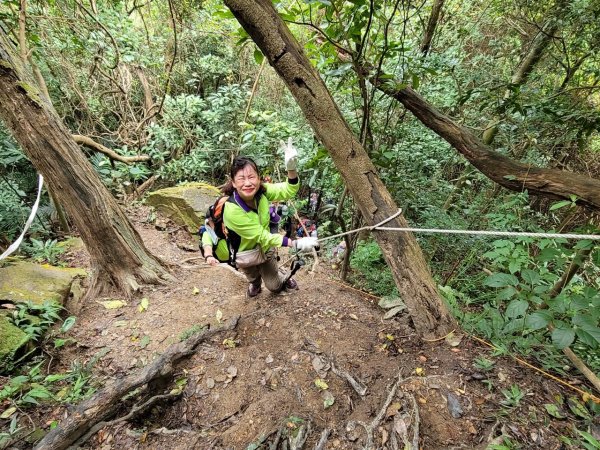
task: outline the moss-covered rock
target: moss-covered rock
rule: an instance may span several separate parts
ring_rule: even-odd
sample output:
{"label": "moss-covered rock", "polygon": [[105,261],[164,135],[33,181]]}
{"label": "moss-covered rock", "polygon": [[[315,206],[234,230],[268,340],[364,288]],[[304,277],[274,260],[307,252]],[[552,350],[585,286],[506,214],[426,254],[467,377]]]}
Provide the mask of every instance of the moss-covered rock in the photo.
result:
{"label": "moss-covered rock", "polygon": [[0,369],[4,366],[5,361],[11,360],[16,352],[29,341],[29,336],[23,331],[9,322],[8,318],[4,316],[0,316]]}
{"label": "moss-covered rock", "polygon": [[146,200],[146,204],[154,207],[162,214],[168,217],[174,222],[182,226],[186,226],[189,232],[194,234],[203,223],[206,210],[220,196],[220,191],[215,187],[204,183],[196,182],[163,189],[155,191],[149,194]]}
{"label": "moss-covered rock", "polygon": [[45,264],[41,265],[23,261],[19,261],[0,268],[0,299],[15,302],[22,302],[31,301],[38,304],[42,304],[46,300],[54,301],[62,305],[69,294],[72,282],[75,277],[87,275],[86,271],[81,269],[56,267]]}

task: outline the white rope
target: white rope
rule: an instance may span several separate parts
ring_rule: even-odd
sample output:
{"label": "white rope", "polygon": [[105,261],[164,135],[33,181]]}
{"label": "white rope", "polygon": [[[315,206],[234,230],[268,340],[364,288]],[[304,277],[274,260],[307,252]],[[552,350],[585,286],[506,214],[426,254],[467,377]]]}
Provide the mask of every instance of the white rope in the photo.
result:
{"label": "white rope", "polygon": [[381,222],[372,226],[367,226],[335,235],[320,239],[319,242],[323,242],[327,240],[358,232],[365,230],[390,231],[424,233],[449,234],[476,235],[519,237],[556,238],[568,239],[589,240],[600,240],[600,235],[578,234],[545,233],[533,232],[519,232],[497,231],[475,230],[461,230],[424,228],[402,227],[384,227],[380,226],[401,214],[402,208],[398,212]]}
{"label": "white rope", "polygon": [[17,240],[12,244],[8,247],[6,251],[0,255],[0,260],[4,259],[14,252],[20,245],[27,231],[31,225],[35,217],[40,201],[41,197],[41,193],[43,185],[43,175],[39,174],[38,188],[37,197],[30,214],[26,222],[23,230],[21,234]]}

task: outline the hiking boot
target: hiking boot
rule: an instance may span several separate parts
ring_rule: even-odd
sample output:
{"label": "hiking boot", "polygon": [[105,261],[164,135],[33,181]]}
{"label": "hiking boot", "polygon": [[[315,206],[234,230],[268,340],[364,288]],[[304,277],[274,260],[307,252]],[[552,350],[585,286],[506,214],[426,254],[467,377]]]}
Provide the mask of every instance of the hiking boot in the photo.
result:
{"label": "hiking boot", "polygon": [[291,290],[299,290],[297,282],[292,278],[291,278],[287,280],[285,284],[286,289]]}
{"label": "hiking boot", "polygon": [[261,285],[256,285],[252,283],[250,283],[247,291],[247,295],[249,298],[256,297],[261,291]]}

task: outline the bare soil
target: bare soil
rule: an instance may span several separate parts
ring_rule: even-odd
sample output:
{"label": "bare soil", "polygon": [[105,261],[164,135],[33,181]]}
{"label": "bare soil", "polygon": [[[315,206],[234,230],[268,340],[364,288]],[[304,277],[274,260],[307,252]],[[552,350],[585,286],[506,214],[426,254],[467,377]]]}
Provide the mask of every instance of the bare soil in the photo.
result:
{"label": "bare soil", "polygon": [[[383,311],[372,297],[334,282],[328,260],[321,258],[315,273],[309,273],[310,265],[297,274],[300,290],[274,295],[265,290],[256,299],[246,299],[246,281],[225,268],[207,266],[200,260],[183,262],[200,254],[188,251],[196,247],[192,239],[182,230],[168,223],[157,228],[148,210],[139,207],[129,213],[149,249],[172,265],[177,281],[163,286],[145,286],[139,296],[120,309],[108,309],[93,300],[78,308],[78,321],[71,334],[77,343],[58,353],[52,362],[53,372],[68,368],[73,360],[87,361],[99,352],[106,353],[95,366],[95,378],[100,386],[139,370],[196,325],[216,326],[234,315],[242,316],[236,330],[214,338],[178,367],[178,380],[185,390],[178,401],[157,405],[141,418],[104,428],[85,443],[88,449],[230,449],[267,448],[279,438],[279,448],[295,448],[293,442],[311,425],[304,448],[314,449],[324,429],[330,432],[323,449],[363,449],[368,435],[358,421],[370,425],[381,411],[381,420],[374,423],[373,436],[374,448],[403,448],[402,435],[412,442],[417,420],[419,445],[423,449],[484,448],[502,433],[526,448],[560,449],[560,435],[571,435],[576,419],[566,411],[567,419],[561,421],[549,415],[542,405],[577,394],[532,370],[517,365],[511,358],[491,358],[489,349],[466,335],[455,347],[445,340],[426,342],[416,335],[407,314],[383,321]],[[44,427],[71,414],[72,406],[42,407],[31,416]],[[507,389],[516,384],[525,395],[517,406],[503,406],[503,389]],[[327,366],[332,362],[366,387],[366,395],[360,395],[349,383]],[[474,359],[484,356],[497,362],[487,373],[473,368]],[[69,254],[71,264],[86,264],[86,254]],[[455,400],[462,411],[451,415],[451,401]],[[141,298],[148,298],[148,310],[140,311]],[[121,416],[127,413],[133,404],[123,403]],[[396,395],[388,395],[396,383]]]}

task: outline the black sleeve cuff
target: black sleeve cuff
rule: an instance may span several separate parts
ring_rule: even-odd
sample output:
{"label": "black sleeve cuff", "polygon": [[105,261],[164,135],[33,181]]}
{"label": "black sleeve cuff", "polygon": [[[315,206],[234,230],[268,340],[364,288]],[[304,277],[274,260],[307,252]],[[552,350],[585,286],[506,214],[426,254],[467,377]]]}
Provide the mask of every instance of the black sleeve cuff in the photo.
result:
{"label": "black sleeve cuff", "polygon": [[288,183],[292,185],[298,184],[299,180],[299,178],[297,177],[295,178],[288,178]]}

